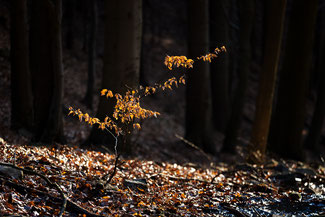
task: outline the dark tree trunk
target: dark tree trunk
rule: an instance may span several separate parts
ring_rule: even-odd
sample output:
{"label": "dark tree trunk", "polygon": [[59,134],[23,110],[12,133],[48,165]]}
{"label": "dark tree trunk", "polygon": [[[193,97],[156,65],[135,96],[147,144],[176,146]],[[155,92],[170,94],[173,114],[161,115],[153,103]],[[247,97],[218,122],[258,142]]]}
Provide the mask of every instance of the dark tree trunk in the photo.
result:
{"label": "dark tree trunk", "polygon": [[[186,138],[202,148],[206,151],[212,153],[216,151],[210,138],[211,138],[211,101],[209,63],[203,62],[197,62],[193,69],[189,70],[188,75],[186,93]],[[209,31],[208,0],[190,0],[188,5],[189,41],[189,56],[193,58],[203,55],[209,52]]]}
{"label": "dark tree trunk", "polygon": [[[308,135],[305,142],[305,146],[309,149],[316,151],[319,151],[320,147],[319,145],[322,132],[325,115],[325,64],[324,60],[325,56],[325,31],[324,29],[320,31],[319,41],[318,39],[319,46],[318,57],[316,73],[318,74],[318,81],[317,98],[311,123]],[[325,24],[325,16],[324,11],[320,16],[320,26]]]}
{"label": "dark tree trunk", "polygon": [[87,89],[86,94],[84,100],[83,100],[87,107],[91,109],[92,109],[93,102],[94,82],[94,75],[96,71],[96,46],[97,26],[97,0],[90,0],[92,1],[88,1],[90,13],[90,23],[88,33],[88,72]]}
{"label": "dark tree trunk", "polygon": [[[272,109],[273,99],[278,67],[282,38],[285,13],[286,4],[286,0],[266,0],[266,24],[265,28],[266,43],[264,53],[264,58],[260,80],[259,84],[259,88],[256,105],[255,119],[252,131],[250,152],[248,158],[249,161],[256,163],[262,163],[264,159],[266,148]],[[277,16],[273,16],[276,12]]]}
{"label": "dark tree trunk", "polygon": [[[229,57],[226,53],[226,55],[221,55],[217,60],[212,62],[210,66],[211,74],[212,103],[213,123],[216,129],[221,132],[224,132],[229,118],[230,110],[229,81]],[[226,46],[227,49],[230,44],[229,35],[229,26],[227,18],[228,0],[214,0],[210,2],[210,49],[214,49],[217,47]]]}
{"label": "dark tree trunk", "polygon": [[[92,0],[78,0],[79,3],[81,7],[81,11],[82,15],[81,16],[83,25],[82,26],[82,33],[83,31],[82,38],[83,42],[82,46],[82,50],[85,52],[87,52],[88,45],[88,41],[89,33],[88,35],[89,29],[89,21],[88,23],[89,16],[89,12],[88,14],[89,9],[88,6],[89,6],[88,2]],[[93,0],[94,1],[96,0]]]}
{"label": "dark tree trunk", "polygon": [[302,145],[302,131],[304,126],[307,89],[311,67],[313,40],[317,9],[317,0],[296,0],[292,2],[292,12],[289,25],[282,70],[281,69],[276,109],[273,117],[270,140],[270,148],[275,152],[284,157],[301,160],[303,158]]}
{"label": "dark tree trunk", "polygon": [[232,112],[227,127],[223,146],[222,151],[229,152],[234,152],[240,127],[244,105],[247,88],[248,78],[250,70],[251,56],[251,39],[253,28],[255,9],[255,0],[249,0],[247,1],[239,1],[240,27],[240,47],[239,54],[240,52],[239,65],[239,80],[238,85],[236,89],[234,99],[232,105]]}
{"label": "dark tree trunk", "polygon": [[[313,115],[311,124],[308,135],[305,142],[305,146],[310,149],[315,151],[319,151],[320,147],[319,146],[320,139],[321,137],[324,120],[325,114],[325,77],[324,68],[325,70],[324,64],[324,60],[322,63],[322,73],[320,74],[320,78],[317,96],[317,99],[314,112]],[[323,49],[325,49],[325,46],[323,46]]]}
{"label": "dark tree trunk", "polygon": [[32,88],[34,99],[34,109],[35,113],[34,123],[36,136],[34,140],[42,142],[63,141],[63,123],[62,110],[63,78],[62,55],[61,26],[61,0],[33,0],[31,7],[30,56],[30,61],[32,80]]}
{"label": "dark tree trunk", "polygon": [[[105,31],[105,45],[104,64],[102,84],[103,89],[105,88],[122,95],[127,91],[127,88],[137,88],[139,84],[140,53],[141,47],[142,23],[142,1],[127,0],[122,2],[118,0],[105,1],[106,16]],[[99,145],[108,145],[113,151],[114,145],[114,139],[108,132],[99,130],[98,127],[94,127],[88,140],[87,143]],[[115,100],[110,100],[101,96],[97,113],[97,117],[102,120],[107,116],[111,116],[113,112],[115,104]],[[119,138],[119,150],[124,153],[130,154],[132,149],[128,136],[123,136]]]}
{"label": "dark tree trunk", "polygon": [[27,0],[16,0],[11,2],[11,26],[10,30],[11,48],[11,117],[11,128],[16,129],[24,128],[32,132],[33,116],[33,101],[31,85],[31,77],[29,69],[29,58],[28,35],[27,12]]}
{"label": "dark tree trunk", "polygon": [[64,2],[66,7],[65,16],[66,18],[67,28],[65,40],[66,42],[66,48],[69,49],[73,49],[74,47],[74,34],[75,30],[74,26],[75,22],[75,15],[76,9],[75,0],[69,0]]}

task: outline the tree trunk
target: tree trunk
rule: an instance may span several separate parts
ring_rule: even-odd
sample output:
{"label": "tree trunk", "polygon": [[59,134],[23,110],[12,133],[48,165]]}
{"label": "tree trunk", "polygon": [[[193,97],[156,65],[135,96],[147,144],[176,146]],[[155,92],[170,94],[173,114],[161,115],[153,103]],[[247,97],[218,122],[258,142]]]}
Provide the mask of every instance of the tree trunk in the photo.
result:
{"label": "tree trunk", "polygon": [[87,89],[86,94],[83,101],[88,108],[92,109],[93,100],[94,84],[94,74],[96,71],[96,46],[97,26],[97,0],[90,0],[92,1],[88,1],[90,13],[90,23],[88,33],[89,34],[88,39],[88,70]]}
{"label": "tree trunk", "polygon": [[[229,79],[229,55],[221,55],[217,60],[212,62],[210,66],[211,72],[211,82],[213,123],[216,129],[221,132],[224,132],[228,121],[230,112]],[[227,49],[230,44],[229,35],[229,26],[227,18],[228,0],[215,0],[210,2],[210,42],[210,49],[214,49],[217,47],[226,46]]]}
{"label": "tree trunk", "polygon": [[18,0],[14,1],[11,1],[11,26],[10,31],[11,47],[10,51],[11,59],[11,128],[16,129],[24,128],[32,131],[33,117],[33,101],[31,85],[31,77],[29,69],[29,58],[28,37],[27,10],[27,0]]}
{"label": "tree trunk", "polygon": [[36,136],[34,140],[42,142],[63,141],[62,95],[63,91],[63,81],[62,52],[61,29],[61,23],[62,9],[61,0],[33,0],[31,9],[30,48],[31,53],[30,57],[32,81],[32,88],[34,99],[34,109],[35,113],[34,123]]}
{"label": "tree trunk", "polygon": [[[262,163],[264,159],[266,148],[272,109],[274,90],[276,81],[282,38],[286,4],[286,0],[267,0],[266,3],[266,37],[264,54],[264,58],[260,80],[256,106],[255,119],[253,126],[248,160],[255,163]],[[278,16],[273,16],[275,12]]]}
{"label": "tree trunk", "polygon": [[[214,153],[215,149],[210,138],[211,136],[211,107],[210,84],[209,65],[205,62],[197,62],[193,69],[189,70],[188,75],[186,93],[186,136],[188,140],[203,148],[206,152]],[[188,10],[189,36],[189,56],[194,58],[205,54],[209,52],[209,25],[208,21],[209,17],[208,4],[208,0],[189,0]]]}
{"label": "tree trunk", "polygon": [[[305,142],[305,146],[309,149],[316,151],[316,152],[320,150],[319,142],[320,142],[325,115],[325,62],[323,61],[325,57],[325,29],[321,30],[318,43],[319,43],[318,60],[316,64],[317,65],[316,72],[319,78],[317,84],[318,85],[317,92],[317,98],[312,119],[311,125]],[[319,16],[321,17],[320,21],[320,25],[325,25],[325,16],[324,12]]]}
{"label": "tree trunk", "polygon": [[[104,64],[102,84],[102,88],[105,88],[111,90],[115,93],[124,94],[128,88],[137,88],[139,83],[140,52],[141,48],[142,22],[142,1],[127,0],[125,1],[111,0],[106,2],[106,10],[105,43]],[[87,143],[90,143],[100,145],[110,145],[109,147],[113,149],[114,139],[108,132],[101,131],[94,127],[89,138]],[[102,120],[107,116],[111,116],[115,105],[115,100],[108,100],[104,97],[101,96],[97,113],[97,117]],[[130,142],[128,141],[128,137],[123,136],[123,138],[119,139],[119,149],[125,153],[130,154],[131,152]]]}
{"label": "tree trunk", "polygon": [[301,160],[303,158],[302,145],[302,131],[304,126],[305,114],[306,95],[309,79],[309,75],[311,68],[313,41],[314,32],[317,10],[317,0],[296,0],[292,2],[292,12],[289,25],[282,70],[280,76],[278,95],[278,101],[272,123],[270,142],[270,148],[275,152],[284,157]]}
{"label": "tree trunk", "polygon": [[75,0],[69,0],[64,2],[66,7],[65,14],[67,25],[66,35],[65,40],[66,44],[66,48],[70,50],[74,48],[75,40],[74,41],[75,31],[74,25],[75,23],[75,15],[76,11],[75,6],[76,8],[76,4]]}
{"label": "tree trunk", "polygon": [[249,0],[247,1],[239,1],[240,27],[240,45],[239,74],[239,80],[238,85],[236,89],[234,99],[232,105],[232,112],[228,124],[225,137],[223,146],[222,151],[229,152],[235,152],[235,146],[237,142],[242,116],[245,98],[245,96],[247,89],[248,78],[250,70],[251,56],[251,38],[253,29],[255,9],[255,0]]}
{"label": "tree trunk", "polygon": [[[314,112],[313,115],[311,124],[308,135],[305,142],[305,146],[310,149],[315,151],[319,151],[320,147],[319,148],[320,137],[321,137],[324,120],[325,114],[325,83],[324,62],[322,62],[322,72],[320,75],[320,82],[318,88],[317,99]],[[323,46],[323,49],[325,49],[325,46]]]}

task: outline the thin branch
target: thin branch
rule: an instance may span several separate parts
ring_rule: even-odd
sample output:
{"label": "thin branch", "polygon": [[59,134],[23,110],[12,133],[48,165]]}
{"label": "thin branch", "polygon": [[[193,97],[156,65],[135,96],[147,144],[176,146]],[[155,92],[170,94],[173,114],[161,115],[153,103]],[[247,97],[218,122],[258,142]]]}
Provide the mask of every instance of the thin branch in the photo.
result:
{"label": "thin branch", "polygon": [[189,141],[183,137],[177,134],[175,134],[176,137],[181,140],[186,144],[197,150],[203,155],[211,162],[212,161],[211,157],[200,148],[193,143]]}
{"label": "thin branch", "polygon": [[188,178],[177,177],[169,175],[158,173],[160,174],[156,174],[149,177],[152,179],[155,178],[157,176],[163,176],[169,178],[170,180],[179,181],[185,181],[183,182],[193,181],[205,183],[210,183],[210,181],[200,179]]}
{"label": "thin branch", "polygon": [[[114,167],[113,171],[108,179],[105,184],[106,187],[109,183],[110,183],[112,179],[115,175],[117,171],[117,168],[118,160],[120,156],[121,155],[117,155],[115,159]],[[108,174],[104,176],[104,177],[108,176]]]}
{"label": "thin branch", "polygon": [[224,204],[223,208],[230,212],[232,214],[233,214],[238,217],[247,217],[249,216],[245,214],[232,207],[225,205]]}
{"label": "thin branch", "polygon": [[116,157],[118,155],[117,150],[118,141],[118,137],[113,134],[109,129],[108,130],[106,126],[105,129],[105,130],[109,132],[114,138],[115,139],[115,143],[114,147],[115,155]]}
{"label": "thin branch", "polygon": [[54,183],[50,181],[47,177],[35,171],[23,168],[21,168],[12,164],[8,163],[0,162],[0,165],[9,167],[22,171],[26,174],[32,175],[36,175],[40,177],[45,180],[47,184],[51,187],[55,187],[59,192],[62,198],[62,204],[59,215],[57,216],[61,217],[63,215],[66,208],[67,202],[67,198],[59,185],[55,182]]}

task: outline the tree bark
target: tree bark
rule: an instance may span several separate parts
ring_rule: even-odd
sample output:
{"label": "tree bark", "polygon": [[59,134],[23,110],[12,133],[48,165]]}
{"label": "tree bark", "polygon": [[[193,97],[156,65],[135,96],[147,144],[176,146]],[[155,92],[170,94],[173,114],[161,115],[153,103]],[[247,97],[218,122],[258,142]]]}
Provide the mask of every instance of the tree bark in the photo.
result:
{"label": "tree bark", "polygon": [[11,8],[10,12],[11,18],[11,24],[10,33],[11,47],[10,51],[11,59],[11,128],[16,129],[24,128],[32,131],[33,119],[33,99],[31,85],[31,77],[29,69],[29,56],[28,35],[27,12],[27,0],[17,0],[15,1],[11,1]]}
{"label": "tree bark", "polygon": [[86,94],[83,101],[88,108],[92,109],[93,100],[94,84],[94,74],[96,71],[96,46],[97,26],[97,0],[92,0],[88,2],[90,13],[90,23],[88,33],[89,34],[88,39],[88,70],[87,89]]}
{"label": "tree bark", "polygon": [[[325,62],[323,61],[325,57],[325,30],[321,30],[319,37],[318,43],[319,43],[318,60],[316,64],[316,73],[318,74],[317,91],[317,98],[311,123],[310,127],[305,143],[305,147],[316,152],[320,150],[320,142],[325,116]],[[324,12],[320,14],[320,25],[324,25],[325,17]]]}
{"label": "tree bark", "polygon": [[307,89],[309,80],[309,75],[311,68],[312,53],[314,30],[317,11],[317,0],[296,0],[292,2],[292,10],[285,49],[285,54],[283,62],[283,66],[281,71],[279,84],[277,105],[272,123],[270,142],[270,148],[279,155],[283,157],[301,160],[303,159],[302,144],[302,131],[304,126]]}
{"label": "tree bark", "polygon": [[[211,101],[209,65],[205,62],[199,62],[195,64],[194,68],[189,70],[188,75],[186,93],[186,138],[204,150],[211,153],[215,153],[215,148],[210,138],[212,125],[211,122]],[[188,33],[189,37],[188,42],[189,56],[194,58],[205,54],[209,52],[209,31],[208,0],[189,0],[188,11],[188,20],[189,26]]]}
{"label": "tree bark", "polygon": [[[316,151],[319,151],[320,148],[319,145],[320,140],[325,116],[325,79],[324,66],[324,62],[322,62],[322,72],[320,75],[320,82],[318,88],[317,99],[314,111],[310,128],[305,142],[305,146],[309,149]],[[323,46],[323,49],[325,49],[325,46]]]}
{"label": "tree bark", "polygon": [[[255,120],[254,120],[251,138],[251,146],[249,151],[248,160],[254,163],[262,163],[264,159],[266,148],[272,109],[273,99],[278,67],[282,38],[285,13],[286,4],[286,0],[266,0],[266,24],[265,35],[266,35],[263,65],[259,84],[259,88],[256,105]],[[278,16],[273,16],[275,12]]]}
{"label": "tree bark", "polygon": [[34,139],[37,141],[49,143],[53,141],[64,142],[63,133],[62,100],[63,96],[63,78],[62,55],[61,23],[62,9],[61,0],[33,0],[31,9],[30,48],[31,53],[30,57],[32,81],[32,90],[34,98],[34,109],[35,113],[34,123],[36,135]]}
{"label": "tree bark", "polygon": [[253,28],[255,9],[255,0],[249,0],[247,1],[239,1],[240,27],[240,47],[239,54],[240,52],[239,67],[239,80],[238,85],[236,89],[234,99],[232,105],[232,112],[227,127],[223,146],[222,151],[227,152],[235,152],[235,146],[237,142],[237,138],[239,133],[243,110],[245,100],[245,96],[247,89],[248,78],[250,70],[251,56],[251,39]]}
{"label": "tree bark", "polygon": [[[213,123],[216,129],[221,132],[224,132],[229,118],[230,110],[229,80],[229,55],[220,55],[217,60],[212,62],[210,66],[211,72],[211,82]],[[210,2],[210,42],[210,49],[214,49],[217,47],[226,46],[227,49],[230,44],[229,35],[229,25],[227,19],[228,0],[215,0]]]}
{"label": "tree bark", "polygon": [[[140,52],[141,48],[142,22],[142,1],[127,0],[122,2],[118,0],[105,1],[106,5],[105,8],[107,15],[106,14],[104,64],[102,84],[102,88],[108,89],[116,93],[124,94],[128,88],[137,88],[139,83]],[[94,127],[89,138],[87,143],[102,145],[108,145],[113,151],[114,139],[108,132],[101,131]],[[111,116],[115,105],[115,100],[108,100],[104,97],[101,96],[97,113],[97,117],[102,120],[107,116]],[[119,139],[119,150],[130,155],[132,149],[127,135]]]}
{"label": "tree bark", "polygon": [[75,37],[74,39],[75,34],[75,30],[74,26],[75,22],[76,6],[76,1],[74,0],[69,0],[64,2],[65,4],[66,12],[65,10],[65,15],[67,26],[67,28],[65,40],[66,45],[65,45],[67,49],[72,50],[74,47],[75,43]]}

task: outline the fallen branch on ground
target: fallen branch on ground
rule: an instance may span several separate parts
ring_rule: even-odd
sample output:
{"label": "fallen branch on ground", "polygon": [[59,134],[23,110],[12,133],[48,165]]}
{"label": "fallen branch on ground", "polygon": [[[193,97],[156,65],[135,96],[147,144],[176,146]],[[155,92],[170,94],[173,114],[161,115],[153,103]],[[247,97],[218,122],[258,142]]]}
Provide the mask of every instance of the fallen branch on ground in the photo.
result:
{"label": "fallen branch on ground", "polygon": [[[46,196],[56,202],[62,202],[62,199],[51,195],[49,193],[45,192],[22,185],[5,179],[1,177],[0,178],[0,179],[3,184],[16,189],[19,192],[25,194],[26,192],[29,193],[34,193],[40,196]],[[69,199],[67,197],[67,205],[66,207],[68,212],[73,213],[84,214],[88,217],[104,217],[101,215],[95,214],[83,208]]]}
{"label": "fallen branch on ground", "polygon": [[169,178],[170,180],[179,181],[187,182],[189,181],[193,181],[205,183],[210,183],[210,181],[200,179],[188,178],[177,177],[169,175],[158,173],[160,174],[156,174],[149,177],[152,179],[153,179],[157,177],[158,176],[163,176]]}
{"label": "fallen branch on ground", "polygon": [[9,167],[22,171],[27,175],[36,175],[40,177],[45,180],[47,184],[51,187],[55,187],[59,192],[62,198],[62,204],[59,215],[57,216],[61,217],[63,215],[66,208],[67,202],[67,198],[61,188],[56,182],[52,182],[45,176],[35,171],[29,169],[21,168],[12,164],[8,163],[0,162],[0,165]]}

